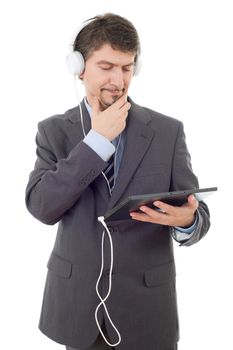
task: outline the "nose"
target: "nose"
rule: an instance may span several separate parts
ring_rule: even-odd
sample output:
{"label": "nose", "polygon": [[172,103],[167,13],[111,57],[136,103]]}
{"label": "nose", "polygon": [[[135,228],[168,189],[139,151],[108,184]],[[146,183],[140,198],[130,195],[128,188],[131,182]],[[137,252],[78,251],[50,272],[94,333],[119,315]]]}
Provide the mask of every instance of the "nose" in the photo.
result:
{"label": "nose", "polygon": [[116,67],[112,70],[110,80],[110,84],[114,85],[119,89],[123,89],[124,85],[124,79],[122,69],[120,67]]}

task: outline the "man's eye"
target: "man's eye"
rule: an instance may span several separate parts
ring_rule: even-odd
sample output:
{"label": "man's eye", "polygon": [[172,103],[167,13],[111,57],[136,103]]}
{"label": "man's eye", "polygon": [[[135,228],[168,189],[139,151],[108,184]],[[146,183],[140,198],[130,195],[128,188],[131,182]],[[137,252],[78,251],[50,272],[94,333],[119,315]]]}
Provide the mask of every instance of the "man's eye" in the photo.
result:
{"label": "man's eye", "polygon": [[110,70],[112,68],[110,67],[99,67],[103,70]]}

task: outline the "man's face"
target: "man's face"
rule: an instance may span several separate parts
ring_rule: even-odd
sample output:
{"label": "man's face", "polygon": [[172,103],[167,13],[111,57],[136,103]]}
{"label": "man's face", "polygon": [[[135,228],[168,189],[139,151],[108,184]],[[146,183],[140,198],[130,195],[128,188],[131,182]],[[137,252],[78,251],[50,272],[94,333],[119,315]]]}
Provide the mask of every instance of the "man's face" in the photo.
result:
{"label": "man's face", "polygon": [[134,59],[134,54],[115,50],[108,44],[104,44],[99,50],[94,51],[90,57],[86,60],[85,71],[79,76],[84,82],[88,103],[92,105],[93,98],[95,95],[98,99],[102,110],[106,109],[125,93],[127,93],[133,75]]}

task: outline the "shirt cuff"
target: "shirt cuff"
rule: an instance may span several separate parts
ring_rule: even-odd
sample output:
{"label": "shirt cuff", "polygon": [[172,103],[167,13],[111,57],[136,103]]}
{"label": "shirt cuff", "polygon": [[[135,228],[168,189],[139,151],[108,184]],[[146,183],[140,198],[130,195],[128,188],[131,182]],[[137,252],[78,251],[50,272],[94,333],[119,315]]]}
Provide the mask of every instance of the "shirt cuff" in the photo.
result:
{"label": "shirt cuff", "polygon": [[198,225],[198,215],[195,215],[195,220],[193,224],[189,227],[185,228],[179,227],[174,227],[173,229],[173,233],[174,237],[177,241],[181,242],[185,240],[190,239],[195,230],[197,225]]}
{"label": "shirt cuff", "polygon": [[94,130],[91,129],[83,140],[84,144],[85,143],[101,157],[105,162],[108,161],[115,151],[115,146],[106,138],[105,137]]}

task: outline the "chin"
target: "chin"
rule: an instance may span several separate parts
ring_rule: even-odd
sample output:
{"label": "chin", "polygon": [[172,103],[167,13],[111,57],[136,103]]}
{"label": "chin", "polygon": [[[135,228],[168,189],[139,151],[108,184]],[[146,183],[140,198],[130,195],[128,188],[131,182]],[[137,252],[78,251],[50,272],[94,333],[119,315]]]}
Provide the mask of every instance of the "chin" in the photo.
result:
{"label": "chin", "polygon": [[123,94],[119,94],[121,95],[114,95],[109,98],[100,98],[100,102],[103,108],[105,109],[109,107],[120,98]]}
{"label": "chin", "polygon": [[109,103],[105,101],[101,100],[100,102],[101,106],[101,109],[104,110],[111,106],[113,103],[114,102]]}

